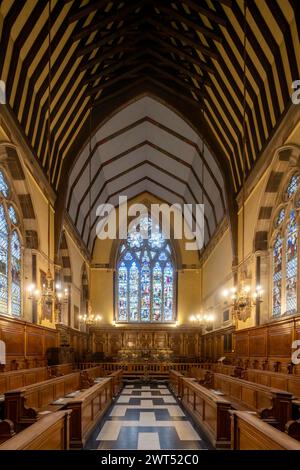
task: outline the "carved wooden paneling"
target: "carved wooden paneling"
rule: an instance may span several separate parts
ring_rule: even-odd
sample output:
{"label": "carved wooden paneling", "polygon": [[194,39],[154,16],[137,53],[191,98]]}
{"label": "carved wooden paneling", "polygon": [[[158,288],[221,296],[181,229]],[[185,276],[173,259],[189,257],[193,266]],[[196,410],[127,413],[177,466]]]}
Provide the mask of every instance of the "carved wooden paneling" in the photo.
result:
{"label": "carved wooden paneling", "polygon": [[176,356],[199,356],[200,334],[193,329],[179,328],[175,330],[171,328],[141,326],[134,328],[123,327],[113,328],[97,328],[93,330],[93,352],[102,352],[107,356],[118,356],[119,351],[151,351],[159,353],[168,351],[173,353]]}
{"label": "carved wooden paneling", "polygon": [[270,356],[281,357],[291,357],[291,347],[293,339],[293,323],[286,323],[288,324],[275,325],[271,325],[268,330],[268,353]]}
{"label": "carved wooden paneling", "polygon": [[25,352],[25,346],[23,338],[24,338],[24,326],[16,322],[6,320],[3,318],[1,318],[0,323],[0,330],[1,340],[5,342],[6,346],[6,351],[7,355],[16,356],[24,356]]}
{"label": "carved wooden paneling", "polygon": [[58,333],[56,330],[29,323],[22,320],[16,319],[9,317],[0,316],[0,339],[6,343],[6,370],[10,370],[18,367],[19,369],[23,368],[41,366],[46,363],[45,355],[48,347],[56,347],[58,344]]}
{"label": "carved wooden paneling", "polygon": [[249,356],[249,337],[248,332],[243,332],[241,333],[236,335],[236,346],[235,351],[237,356]]}
{"label": "carved wooden paneling", "polygon": [[267,328],[263,328],[258,330],[249,331],[249,355],[254,357],[258,357],[262,356],[263,357],[267,355]]}

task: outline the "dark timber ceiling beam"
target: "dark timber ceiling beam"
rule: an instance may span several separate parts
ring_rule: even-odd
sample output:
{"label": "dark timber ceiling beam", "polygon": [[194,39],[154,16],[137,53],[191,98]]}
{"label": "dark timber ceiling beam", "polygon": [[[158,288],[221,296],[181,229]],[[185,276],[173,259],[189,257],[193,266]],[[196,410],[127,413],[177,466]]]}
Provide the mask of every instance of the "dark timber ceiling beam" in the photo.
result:
{"label": "dark timber ceiling beam", "polygon": [[168,37],[173,37],[181,41],[181,42],[189,45],[195,49],[199,50],[202,54],[218,60],[218,54],[202,44],[200,40],[189,38],[186,34],[182,33],[177,30],[153,19],[149,18],[148,23],[159,29],[158,30],[157,33],[162,34]]}
{"label": "dark timber ceiling beam", "polygon": [[82,82],[83,84],[92,83],[96,80],[102,78],[111,74],[120,68],[125,67],[131,64],[135,63],[136,59],[140,57],[145,55],[149,55],[159,61],[159,65],[166,66],[177,70],[188,79],[193,78],[202,84],[208,84],[211,82],[207,76],[201,75],[181,65],[177,62],[170,59],[168,59],[157,52],[149,48],[150,49],[143,49],[138,52],[123,59],[118,62],[114,62],[112,65],[101,69],[101,71],[97,72],[90,76],[84,78]]}
{"label": "dark timber ceiling beam", "polygon": [[131,75],[145,68],[148,64],[144,63],[143,64],[139,64],[138,66],[133,68],[125,73],[122,74],[112,79],[107,80],[94,87],[90,88],[87,89],[85,93],[89,96],[93,95],[112,85],[119,82],[120,81],[124,80],[129,79]]}
{"label": "dark timber ceiling beam", "polygon": [[[181,6],[184,4],[194,11],[198,13],[199,13],[207,18],[212,21],[223,26],[226,26],[226,20],[218,15],[212,10],[204,8],[197,3],[196,1],[192,0],[178,0],[174,3]],[[194,18],[195,22],[196,18]]]}
{"label": "dark timber ceiling beam", "polygon": [[135,40],[123,42],[122,43],[117,45],[118,46],[109,46],[107,51],[96,57],[84,63],[80,66],[80,71],[83,71],[94,67],[94,66],[104,62],[105,60],[123,52],[127,52],[131,50],[135,50],[137,49],[133,46],[138,42],[138,38],[135,39]]}
{"label": "dark timber ceiling beam", "polygon": [[141,9],[141,2],[136,2],[126,7],[121,8],[114,12],[110,12],[106,14],[107,16],[104,20],[101,16],[102,21],[97,21],[85,27],[79,32],[72,37],[73,41],[76,41],[88,36],[94,32],[103,30],[110,24],[116,22],[128,20],[128,15],[131,13]]}
{"label": "dark timber ceiling beam", "polygon": [[111,66],[106,67],[97,72],[92,75],[85,78],[82,82],[83,84],[87,84],[95,82],[95,80],[97,80],[110,75],[114,72],[120,68],[125,67],[131,65],[136,62],[136,61],[140,56],[144,55],[144,51],[139,51],[139,52],[116,63],[116,62]]}
{"label": "dark timber ceiling beam", "polygon": [[177,47],[162,39],[161,39],[152,33],[146,33],[144,37],[146,37],[160,46],[163,49],[160,49],[179,56],[184,58],[187,61],[193,65],[197,65],[203,70],[209,73],[213,74],[215,73],[214,69],[207,64],[199,58],[194,56],[190,54],[185,50],[181,47]]}
{"label": "dark timber ceiling beam", "polygon": [[91,3],[91,4],[84,7],[80,8],[78,12],[70,16],[68,19],[69,24],[70,24],[81,19],[82,18],[87,16],[91,13],[97,10],[101,10],[106,7],[110,2],[111,4],[111,0],[98,0],[100,1],[95,1]]}
{"label": "dark timber ceiling beam", "polygon": [[150,62],[145,62],[142,64],[140,64],[130,70],[121,74],[114,78],[104,81],[96,86],[86,90],[86,94],[89,96],[93,95],[101,91],[106,88],[119,82],[119,81],[129,79],[132,75],[145,69],[149,69],[153,72],[155,72],[157,78],[164,77],[173,82],[184,88],[195,93],[197,97],[203,96],[203,91],[191,83],[181,78],[177,77],[170,73],[161,69]]}
{"label": "dark timber ceiling beam", "polygon": [[102,37],[102,38],[94,42],[79,49],[77,53],[77,57],[80,57],[90,53],[102,46],[112,41],[127,35],[134,28],[141,25],[146,22],[146,18],[140,18],[130,24],[127,24],[118,29],[116,29]]}
{"label": "dark timber ceiling beam", "polygon": [[170,21],[174,20],[186,25],[192,29],[201,33],[205,36],[209,37],[215,41],[222,42],[222,38],[217,34],[213,30],[206,27],[200,26],[199,22],[189,19],[189,15],[187,13],[185,16],[176,11],[174,8],[166,6],[163,2],[155,1],[154,5],[159,11],[164,13],[168,16],[165,17]]}

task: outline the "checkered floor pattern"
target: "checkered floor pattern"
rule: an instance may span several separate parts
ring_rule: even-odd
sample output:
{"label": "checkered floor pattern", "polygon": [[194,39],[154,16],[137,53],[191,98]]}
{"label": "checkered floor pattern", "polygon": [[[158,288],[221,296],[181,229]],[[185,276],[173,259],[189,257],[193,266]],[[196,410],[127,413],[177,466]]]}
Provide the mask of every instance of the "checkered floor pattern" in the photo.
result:
{"label": "checkered floor pattern", "polygon": [[196,450],[209,448],[206,440],[201,436],[169,390],[165,384],[135,385],[126,385],[105,418],[95,429],[86,445],[86,449],[132,450],[154,450],[165,449],[178,450],[191,449]]}

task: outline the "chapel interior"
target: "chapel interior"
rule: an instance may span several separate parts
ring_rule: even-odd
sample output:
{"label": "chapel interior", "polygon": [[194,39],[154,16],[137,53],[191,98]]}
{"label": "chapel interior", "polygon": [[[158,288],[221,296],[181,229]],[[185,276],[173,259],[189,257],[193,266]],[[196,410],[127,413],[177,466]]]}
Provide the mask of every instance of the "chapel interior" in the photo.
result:
{"label": "chapel interior", "polygon": [[[154,449],[300,450],[300,90],[300,15],[299,0],[1,0],[0,5],[0,450]],[[171,215],[169,235],[160,212],[157,217],[150,211],[155,205]],[[148,209],[136,223],[136,206]],[[107,229],[115,229],[115,237],[109,237]],[[142,228],[150,235],[143,239]]]}

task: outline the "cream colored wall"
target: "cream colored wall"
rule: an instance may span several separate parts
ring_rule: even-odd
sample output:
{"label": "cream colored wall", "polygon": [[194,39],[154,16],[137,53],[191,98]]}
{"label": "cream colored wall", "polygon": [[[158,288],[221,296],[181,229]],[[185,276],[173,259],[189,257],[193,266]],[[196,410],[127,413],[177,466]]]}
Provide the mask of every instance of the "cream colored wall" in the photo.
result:
{"label": "cream colored wall", "polygon": [[[71,267],[72,282],[70,285],[70,297],[71,325],[69,326],[75,327],[74,306],[78,307],[80,314],[81,300],[81,294],[82,272],[83,266],[84,264],[89,265],[85,257],[70,233],[68,231],[67,227],[64,227]],[[64,323],[67,323],[67,310],[65,305],[64,312]]]}
{"label": "cream colored wall", "polygon": [[[27,320],[32,321],[32,300],[28,299],[27,287],[32,281],[31,264],[32,254],[36,254],[37,258],[37,287],[41,290],[40,279],[40,271],[47,273],[48,267],[48,201],[44,193],[34,178],[29,170],[25,166],[25,173],[28,190],[30,194],[35,214],[39,241],[38,250],[32,250],[26,249],[26,259],[28,263],[25,267],[26,271],[26,275],[23,282],[24,288],[23,292],[24,296],[24,307],[23,312],[24,316]],[[54,212],[51,206],[50,215],[50,267],[52,278],[54,275]],[[40,324],[50,327],[55,327],[54,316],[52,322],[45,319],[41,320]],[[38,316],[41,317],[41,305],[38,303]]]}

